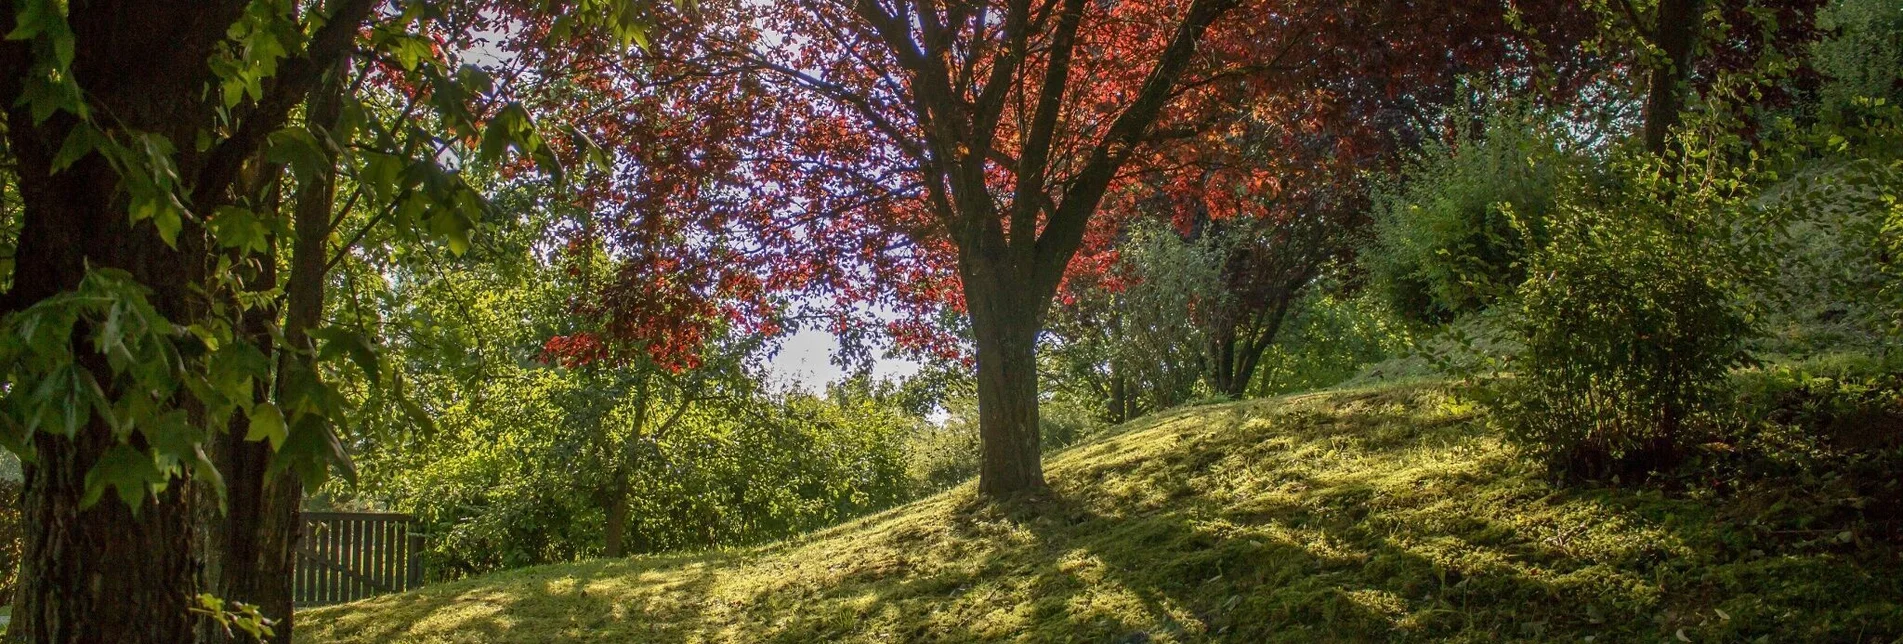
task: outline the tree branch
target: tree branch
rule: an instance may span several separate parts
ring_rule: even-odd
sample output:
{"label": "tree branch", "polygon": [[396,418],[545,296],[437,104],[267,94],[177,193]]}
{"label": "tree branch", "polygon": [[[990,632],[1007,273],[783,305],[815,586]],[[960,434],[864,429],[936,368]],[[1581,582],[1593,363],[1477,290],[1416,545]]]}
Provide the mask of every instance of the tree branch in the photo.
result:
{"label": "tree branch", "polygon": [[231,137],[219,142],[208,153],[204,164],[196,175],[191,196],[192,207],[202,209],[220,203],[246,158],[250,157],[269,134],[282,126],[292,110],[319,84],[327,71],[350,52],[359,29],[380,0],[341,0],[341,4],[312,38],[305,56],[284,61],[266,94],[246,116]]}

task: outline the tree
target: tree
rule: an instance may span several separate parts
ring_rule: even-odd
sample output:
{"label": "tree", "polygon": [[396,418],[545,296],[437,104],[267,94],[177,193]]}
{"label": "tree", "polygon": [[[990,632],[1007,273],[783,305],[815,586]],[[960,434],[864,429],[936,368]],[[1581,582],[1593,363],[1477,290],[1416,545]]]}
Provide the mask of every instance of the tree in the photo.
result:
{"label": "tree", "polygon": [[[213,283],[214,260],[225,255],[203,216],[235,202],[242,167],[288,119],[292,108],[346,52],[375,3],[354,0],[296,23],[285,13],[266,14],[270,37],[296,34],[272,52],[234,60],[226,40],[233,25],[248,22],[247,3],[94,2],[75,4],[34,0],[10,3],[0,19],[10,38],[0,52],[0,101],[7,105],[7,145],[16,165],[23,206],[13,284],[0,303],[16,325],[50,322],[44,336],[22,338],[47,370],[27,375],[10,368],[9,404],[27,413],[10,427],[27,466],[25,556],[11,636],[36,641],[180,641],[191,639],[195,501],[187,478],[169,486],[167,469],[213,475],[200,446],[208,438],[198,426],[238,403],[219,394],[181,391],[191,372],[163,372],[192,349],[169,335],[171,324],[203,330],[206,341],[221,339],[203,323],[218,312],[193,291]],[[248,403],[256,370],[227,372],[221,385]],[[227,101],[224,93],[203,91],[230,79],[252,93],[243,101]],[[78,351],[82,337],[125,353]],[[262,359],[254,350],[215,353],[216,359]],[[123,503],[96,503],[107,485],[115,486]],[[73,292],[110,304],[99,309],[61,295]],[[29,408],[56,400],[66,405],[55,415]],[[171,393],[148,399],[138,386],[151,384]],[[232,74],[221,74],[207,61],[232,60]],[[211,146],[182,144],[207,135]],[[138,370],[127,361],[157,359]],[[29,385],[46,395],[22,396]]]}
{"label": "tree", "polygon": [[1327,265],[1348,258],[1368,220],[1369,176],[1395,167],[1439,130],[1443,111],[1467,98],[1464,85],[1478,80],[1532,95],[1563,95],[1577,88],[1594,66],[1583,46],[1595,29],[1593,15],[1567,3],[1515,4],[1480,1],[1455,3],[1355,3],[1332,8],[1325,19],[1299,24],[1314,31],[1315,41],[1282,51],[1268,87],[1214,115],[1225,127],[1208,129],[1169,163],[1148,164],[1140,187],[1108,207],[1110,218],[1164,217],[1190,238],[1207,239],[1224,253],[1222,294],[1177,314],[1196,318],[1207,341],[1205,375],[1212,391],[1234,397],[1245,394],[1264,354],[1275,342],[1291,307]]}
{"label": "tree", "polygon": [[[580,66],[610,70],[597,85],[620,88],[643,84],[646,97],[693,97],[686,106],[663,98],[624,102],[677,115],[678,126],[721,136],[670,150],[663,158],[706,165],[712,158],[728,161],[715,169],[725,173],[697,175],[696,194],[672,194],[618,181],[615,189],[643,195],[641,217],[613,212],[606,222],[634,220],[620,230],[650,230],[671,215],[663,208],[748,227],[743,236],[769,290],[828,286],[842,300],[949,306],[967,313],[975,343],[984,453],[980,487],[986,495],[1001,496],[1044,486],[1037,442],[1036,336],[1073,257],[1084,246],[1098,207],[1134,158],[1149,161],[1151,147],[1187,134],[1167,115],[1247,76],[1254,63],[1269,64],[1273,55],[1242,20],[1227,28],[1225,54],[1198,54],[1205,35],[1237,0],[1101,4],[1081,1],[784,3],[773,5],[701,5],[702,11],[677,17],[682,43],[664,57]],[[655,151],[619,150],[621,172],[658,172],[666,167]],[[1305,16],[1264,7],[1253,16],[1282,25]]]}
{"label": "tree", "polygon": [[[0,99],[6,103],[6,148],[22,204],[9,287],[0,300],[7,335],[0,343],[7,447],[27,460],[25,562],[10,634],[34,641],[180,641],[193,638],[194,613],[210,617],[200,635],[219,638],[233,623],[263,633],[256,606],[192,599],[199,590],[253,604],[264,601],[288,640],[290,549],[296,540],[298,486],[320,482],[331,467],[350,472],[336,429],[350,414],[329,380],[346,361],[377,382],[375,350],[361,334],[316,326],[337,223],[330,197],[340,165],[352,177],[359,197],[350,200],[411,237],[462,246],[483,202],[445,159],[544,153],[525,115],[498,103],[485,73],[442,66],[436,36],[456,29],[428,6],[386,12],[376,0],[169,2],[20,0],[0,14]],[[328,81],[341,87],[339,64],[354,52],[451,131],[432,137],[401,115],[367,109],[354,93],[311,93]],[[288,307],[276,307],[280,244],[292,238]],[[625,32],[617,14],[597,24]],[[297,123],[294,108],[309,101],[306,122]]]}

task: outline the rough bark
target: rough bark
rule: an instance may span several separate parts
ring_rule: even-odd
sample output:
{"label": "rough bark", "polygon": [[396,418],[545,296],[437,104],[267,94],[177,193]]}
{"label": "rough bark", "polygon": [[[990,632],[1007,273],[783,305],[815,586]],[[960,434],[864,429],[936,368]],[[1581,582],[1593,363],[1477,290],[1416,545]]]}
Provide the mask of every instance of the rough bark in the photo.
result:
{"label": "rough bark", "polygon": [[[80,508],[86,472],[117,439],[97,416],[70,439],[41,433],[33,439],[37,462],[25,467],[23,559],[8,638],[36,642],[182,642],[195,638],[190,599],[200,588],[198,497],[188,476],[147,497],[137,513],[110,495],[89,508]],[[215,82],[207,59],[248,3],[234,0],[95,0],[70,4],[68,20],[76,43],[71,70],[101,128],[121,134],[133,131],[163,135],[177,144],[173,161],[191,190],[190,207],[201,214],[227,202],[242,159],[251,158],[263,136],[281,125],[289,108],[278,109],[288,94],[301,99],[310,79],[305,67],[327,65],[347,47],[373,3],[354,0],[314,38],[310,57],[287,61],[262,107],[242,114],[241,136],[202,151],[192,144],[217,114]],[[190,324],[207,310],[195,287],[204,283],[213,254],[197,217],[186,217],[173,245],[162,241],[151,222],[130,222],[119,175],[98,155],[88,155],[56,174],[51,162],[78,120],[63,113],[37,124],[19,99],[33,60],[29,42],[0,42],[0,105],[5,105],[7,147],[14,156],[23,206],[14,283],[0,299],[0,314],[18,310],[78,285],[89,267],[122,268],[150,290],[153,307],[176,324]],[[79,360],[102,383],[111,383],[110,368],[94,355]],[[11,31],[18,9],[10,4],[0,11],[0,31]]]}
{"label": "rough bark", "polygon": [[[277,621],[271,642],[290,642],[294,628],[293,585],[296,547],[301,535],[302,483],[292,471],[266,476],[272,455],[269,443],[245,440],[246,424],[236,421],[230,431],[220,437],[218,465],[228,484],[228,511],[217,523],[206,556],[210,589],[221,598],[257,605],[263,614]],[[294,238],[291,248],[283,331],[290,349],[279,353],[281,369],[309,368],[308,332],[321,321],[329,246],[327,240],[335,203],[334,168],[299,184],[292,210]],[[334,73],[311,95],[306,111],[310,124],[329,129],[338,120],[341,108],[342,81]],[[215,642],[226,639],[223,629],[206,629],[201,638]],[[268,346],[268,331],[258,323],[256,331],[266,333],[262,344]]]}
{"label": "rough bark", "polygon": [[979,492],[993,498],[1046,488],[1041,465],[1035,348],[1042,307],[1032,300],[1030,293],[1001,284],[981,273],[967,275],[964,282],[977,348],[977,386],[982,454],[979,482]]}
{"label": "rough bark", "polygon": [[[104,421],[96,416],[71,439],[40,433],[33,442],[37,462],[25,467],[23,557],[9,638],[37,642],[176,642],[192,640],[193,619],[188,602],[197,587],[194,526],[195,496],[187,479],[148,496],[137,513],[111,495],[82,510],[85,475],[116,439]],[[20,80],[32,58],[22,43],[9,43],[0,55],[0,102],[8,107],[6,135],[18,168],[23,213],[15,280],[0,312],[20,309],[79,284],[89,266],[123,268],[151,290],[154,307],[173,322],[188,323],[203,314],[189,288],[206,274],[203,231],[187,220],[174,249],[162,241],[151,223],[130,223],[118,176],[98,155],[88,156],[58,174],[52,172],[52,158],[78,120],[63,113],[38,124],[18,101]],[[209,75],[207,57],[243,4],[174,2],[90,2],[73,6],[69,21],[80,44],[71,68],[96,112],[113,115],[109,126],[157,133],[188,142],[210,113],[200,100]],[[101,383],[111,383],[111,369],[93,354],[80,361]],[[182,145],[176,158],[180,168],[195,168],[199,160],[191,145]],[[16,10],[9,5],[3,21],[11,23]]]}
{"label": "rough bark", "polygon": [[[198,550],[202,565],[203,590],[215,596],[250,603],[259,603],[250,586],[256,576],[260,537],[257,526],[269,502],[262,475],[269,458],[268,445],[245,440],[249,422],[243,414],[235,414],[223,432],[213,437],[205,449],[226,483],[222,509],[210,485],[200,485],[199,509],[200,540]],[[261,307],[245,312],[236,331],[256,346],[272,346],[271,332],[277,312]],[[266,184],[272,185],[259,212],[278,212],[283,202],[275,183],[280,168],[254,163],[262,171],[251,173],[244,182],[246,192],[255,194]],[[267,291],[279,285],[275,247],[245,277],[245,290]],[[231,640],[224,628],[212,620],[200,620],[198,640],[212,643]],[[259,388],[252,402],[268,402],[269,388]],[[283,614],[266,611],[266,617],[277,618]]]}

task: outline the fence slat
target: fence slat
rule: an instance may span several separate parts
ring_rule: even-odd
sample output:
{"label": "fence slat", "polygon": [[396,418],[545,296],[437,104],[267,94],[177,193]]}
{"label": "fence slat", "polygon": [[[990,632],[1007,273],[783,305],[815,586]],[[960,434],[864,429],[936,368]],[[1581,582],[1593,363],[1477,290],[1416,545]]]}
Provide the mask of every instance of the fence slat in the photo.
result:
{"label": "fence slat", "polygon": [[[352,563],[350,569],[356,571],[364,571],[367,525],[367,521],[362,519],[353,520],[352,533],[354,542],[350,551],[349,559]],[[352,576],[352,601],[365,597],[370,592],[361,576]]]}
{"label": "fence slat", "polygon": [[393,592],[397,590],[398,586],[395,582],[395,577],[392,573],[395,561],[393,545],[397,521],[385,521],[382,533],[382,545],[380,549],[382,556],[382,563],[380,567],[381,578],[386,588]]}
{"label": "fence slat", "polygon": [[403,568],[395,572],[399,580],[396,586],[401,590],[409,590],[411,586],[408,576],[407,563],[415,554],[409,551],[407,523],[405,524],[397,536],[396,544],[398,548],[399,560],[406,563]]}
{"label": "fence slat", "polygon": [[[346,568],[350,570],[361,570],[362,539],[361,535],[363,524],[361,520],[353,519],[347,521],[347,538],[348,543],[343,557],[346,562]],[[346,578],[346,591],[349,602],[360,598],[363,590],[359,578],[351,576]]]}
{"label": "fence slat", "polygon": [[423,574],[422,563],[420,554],[423,548],[423,535],[414,533],[409,533],[406,538],[408,551],[406,578],[408,588],[413,588],[421,586],[423,581]]}
{"label": "fence slat", "polygon": [[395,513],[360,513],[308,512],[303,515],[292,577],[294,603],[300,606],[312,606],[352,601],[386,593],[407,590],[420,585],[423,574],[420,560],[422,536],[411,531],[412,516]]}
{"label": "fence slat", "polygon": [[[329,536],[327,540],[329,544],[323,555],[325,561],[332,562],[338,561],[341,550],[342,532],[342,521],[329,523],[325,527]],[[327,567],[327,580],[325,584],[326,601],[330,603],[339,603],[343,600],[341,578],[338,569]]]}

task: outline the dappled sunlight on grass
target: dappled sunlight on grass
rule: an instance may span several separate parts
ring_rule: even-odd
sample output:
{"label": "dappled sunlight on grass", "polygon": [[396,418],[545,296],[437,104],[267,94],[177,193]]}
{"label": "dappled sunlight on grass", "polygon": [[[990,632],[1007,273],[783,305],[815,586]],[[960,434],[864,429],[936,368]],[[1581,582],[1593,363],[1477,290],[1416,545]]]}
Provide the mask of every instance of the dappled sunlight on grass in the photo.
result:
{"label": "dappled sunlight on grass", "polygon": [[788,541],[745,550],[529,568],[301,614],[299,632],[305,641],[785,641],[1225,641],[1581,639],[1615,641],[1672,639],[1680,628],[1698,641],[1741,639],[1834,639],[1903,631],[1899,567],[1893,552],[1832,551],[1762,552],[1728,545],[1737,538],[1702,504],[1638,490],[1554,488],[1477,424],[1473,405],[1437,384],[1415,384],[1192,408],[1157,415],[1049,459],[1050,495],[997,506],[976,503],[971,486]]}

